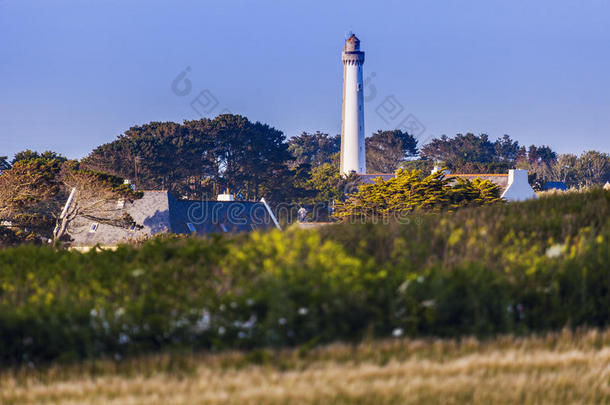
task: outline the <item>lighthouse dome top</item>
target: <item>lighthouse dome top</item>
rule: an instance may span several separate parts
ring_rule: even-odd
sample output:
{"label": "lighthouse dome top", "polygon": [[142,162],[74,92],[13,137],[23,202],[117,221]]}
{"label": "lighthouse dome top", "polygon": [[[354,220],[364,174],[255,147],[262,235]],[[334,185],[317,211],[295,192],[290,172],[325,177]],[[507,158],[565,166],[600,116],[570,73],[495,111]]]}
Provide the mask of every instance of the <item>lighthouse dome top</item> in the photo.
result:
{"label": "lighthouse dome top", "polygon": [[352,33],[349,37],[345,42],[344,51],[348,52],[352,52],[359,51],[360,49],[360,40]]}

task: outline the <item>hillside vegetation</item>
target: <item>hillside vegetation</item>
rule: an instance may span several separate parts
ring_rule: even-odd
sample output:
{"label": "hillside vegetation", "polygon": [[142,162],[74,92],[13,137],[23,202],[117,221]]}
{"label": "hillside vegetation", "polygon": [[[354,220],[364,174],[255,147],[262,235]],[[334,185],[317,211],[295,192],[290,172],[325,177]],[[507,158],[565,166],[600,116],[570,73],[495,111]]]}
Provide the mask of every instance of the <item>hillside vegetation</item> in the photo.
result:
{"label": "hillside vegetation", "polygon": [[106,357],[120,358],[163,349],[213,350],[297,346],[306,348],[335,340],[356,341],[370,337],[491,335],[509,333],[521,334],[584,326],[605,328],[610,320],[610,193],[597,188],[588,192],[554,195],[522,203],[497,205],[442,214],[411,215],[398,224],[341,224],[310,231],[294,229],[229,237],[189,238],[165,237],[151,240],[140,246],[121,246],[118,250],[82,253],[44,247],[22,246],[0,250],[0,361],[4,364],[28,364],[33,367],[45,361]]}

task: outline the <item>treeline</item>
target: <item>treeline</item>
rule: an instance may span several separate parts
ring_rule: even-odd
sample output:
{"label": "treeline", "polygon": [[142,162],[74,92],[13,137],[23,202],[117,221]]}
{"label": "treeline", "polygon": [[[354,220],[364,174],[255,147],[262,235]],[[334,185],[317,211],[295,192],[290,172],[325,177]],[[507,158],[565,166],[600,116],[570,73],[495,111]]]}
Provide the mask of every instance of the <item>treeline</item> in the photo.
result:
{"label": "treeline", "polygon": [[[129,179],[141,189],[169,189],[184,198],[214,198],[218,194],[227,190],[244,199],[258,199],[264,196],[268,201],[310,203],[332,200],[343,194],[345,184],[338,170],[340,136],[321,133],[304,133],[287,139],[282,132],[265,124],[250,121],[244,116],[225,114],[212,119],[178,122],[154,122],[130,128],[113,141],[95,148],[81,163],[83,167]],[[524,146],[507,135],[493,141],[485,134],[458,134],[454,137],[441,136],[422,146],[412,135],[398,130],[377,132],[366,138],[367,168],[368,173],[394,173],[399,167],[406,170],[417,169],[428,172],[436,165],[445,166],[453,173],[504,173],[512,167],[529,169],[532,184],[541,189],[546,181],[564,181],[568,187],[590,186],[610,181],[610,157],[605,153],[590,151],[578,156],[571,154],[557,154],[548,146]],[[10,169],[11,163],[35,158],[63,158],[53,152],[37,153],[28,150],[17,154],[10,163],[7,158],[0,158],[0,171]]]}
{"label": "treeline", "polygon": [[500,333],[520,334],[586,326],[604,328],[610,326],[610,192],[597,188],[588,191],[546,196],[531,201],[422,216],[413,215],[399,224],[340,224],[309,231],[297,230],[202,238],[163,237],[151,240],[140,247],[122,246],[115,251],[94,251],[87,253],[28,245],[0,250],[0,364],[38,364],[43,361],[122,356],[163,349],[196,350],[248,349],[258,347],[303,346],[304,350],[314,344],[339,340],[356,341],[367,337],[414,336],[487,336]]}
{"label": "treeline", "polygon": [[433,140],[422,148],[420,155],[423,161],[409,163],[417,165],[426,162],[441,162],[455,173],[504,173],[511,168],[527,169],[530,174],[530,181],[536,189],[543,189],[546,182],[563,182],[569,187],[588,187],[594,185],[602,185],[610,180],[610,154],[594,151],[588,151],[578,156],[574,154],[558,154],[548,146],[539,146],[531,145],[527,148],[506,135],[492,142],[486,134],[476,135],[469,133],[459,134],[452,138],[444,136]]}

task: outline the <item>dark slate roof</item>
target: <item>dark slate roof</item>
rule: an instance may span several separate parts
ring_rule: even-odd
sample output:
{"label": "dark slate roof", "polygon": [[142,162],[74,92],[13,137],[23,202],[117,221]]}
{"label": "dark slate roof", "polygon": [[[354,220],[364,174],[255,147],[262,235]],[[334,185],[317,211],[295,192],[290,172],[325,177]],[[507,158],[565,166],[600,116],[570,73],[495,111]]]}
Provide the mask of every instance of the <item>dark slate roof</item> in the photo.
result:
{"label": "dark slate roof", "polygon": [[97,244],[104,246],[112,246],[117,244],[145,238],[160,233],[169,232],[179,234],[186,234],[193,233],[188,224],[190,224],[195,233],[199,234],[220,233],[235,233],[274,227],[275,225],[264,203],[260,202],[234,201],[193,201],[179,200],[166,191],[144,191],[141,199],[136,200],[131,204],[126,204],[125,209],[142,229],[126,229],[104,224],[99,224],[95,232],[90,232],[93,221],[82,218],[77,218],[69,225],[68,232],[73,239],[72,246],[93,246]]}
{"label": "dark slate roof", "polygon": [[568,189],[567,185],[563,182],[546,182],[544,186],[544,190],[555,190],[553,189],[564,191]]}
{"label": "dark slate roof", "polygon": [[265,229],[275,226],[264,204],[260,202],[238,201],[196,201],[178,200],[170,196],[169,202],[170,212],[170,222],[172,233],[192,233],[187,224],[191,224],[197,234],[220,233],[232,233],[245,232],[258,229]]}

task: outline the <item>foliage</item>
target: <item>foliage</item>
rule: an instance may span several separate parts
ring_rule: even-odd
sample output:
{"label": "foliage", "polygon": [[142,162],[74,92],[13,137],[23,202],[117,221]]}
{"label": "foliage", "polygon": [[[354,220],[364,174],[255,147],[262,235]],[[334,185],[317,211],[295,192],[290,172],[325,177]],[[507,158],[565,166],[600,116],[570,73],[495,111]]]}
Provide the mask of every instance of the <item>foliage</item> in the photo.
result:
{"label": "foliage", "polygon": [[23,151],[16,153],[12,161],[12,165],[20,161],[25,161],[38,159],[49,160],[57,160],[64,163],[67,159],[60,154],[53,151],[48,150],[42,153],[38,153],[38,152],[28,149]]}
{"label": "foliage", "polygon": [[417,140],[411,135],[405,132],[399,130],[383,131],[379,130],[371,136],[365,139],[367,172],[378,173],[394,173],[401,163],[408,157],[412,157],[417,155]]}
{"label": "foliage", "polygon": [[547,146],[539,146],[532,145],[527,149],[506,135],[492,142],[486,134],[476,135],[469,133],[465,134],[457,134],[454,138],[450,138],[445,135],[434,139],[421,149],[421,158],[442,162],[454,173],[504,173],[515,167],[527,169],[541,179],[548,177],[550,168],[556,160],[557,155]]}
{"label": "foliage", "polygon": [[135,354],[165,348],[208,349],[274,347],[393,334],[454,336],[556,330],[566,327],[606,327],[610,322],[609,284],[610,192],[596,189],[589,192],[550,196],[521,203],[501,204],[449,213],[411,216],[401,223],[376,224],[339,224],[312,231],[293,229],[228,237],[214,236],[206,239],[165,237],[148,241],[140,247],[122,246],[115,251],[93,251],[84,254],[45,246],[22,246],[0,250],[0,362],[8,363]]}
{"label": "foliage", "polygon": [[393,218],[401,218],[416,211],[438,212],[446,210],[452,210],[466,206],[476,206],[492,204],[501,201],[499,194],[499,186],[487,180],[476,179],[472,181],[460,178],[453,179],[445,176],[443,170],[437,171],[427,176],[423,176],[421,170],[405,171],[399,168],[395,178],[385,181],[379,179],[373,184],[363,184],[345,201],[337,205],[335,215],[340,218],[348,219],[373,220]]}
{"label": "foliage", "polygon": [[59,212],[63,195],[61,183],[59,179],[62,162],[57,159],[48,160],[39,157],[31,159],[22,159],[15,162],[11,169],[4,171],[0,177],[0,219],[8,221],[15,227],[23,230],[27,234],[31,233],[49,238],[55,223],[54,215]]}
{"label": "foliage", "polygon": [[333,161],[333,156],[340,152],[340,135],[332,137],[327,134],[318,131],[313,134],[304,132],[300,135],[292,137],[288,141],[288,148],[294,159],[295,165],[308,164],[315,168],[316,167]]}
{"label": "foliage", "polygon": [[290,174],[287,165],[290,157],[283,133],[265,124],[255,123],[240,115],[224,114],[212,120],[204,119],[179,124],[171,122],[155,122],[131,128],[113,142],[98,147],[83,161],[84,165],[92,169],[132,179],[140,189],[168,189],[188,197],[213,197],[226,189],[247,199],[256,199],[262,196],[271,197],[274,190],[287,185]]}
{"label": "foliage", "polygon": [[[33,157],[16,161],[10,169],[3,172],[0,178],[0,220],[10,222],[13,228],[17,230],[23,240],[48,239],[53,238],[58,241],[63,235],[71,221],[78,217],[94,219],[99,222],[112,224],[118,226],[129,226],[132,221],[116,209],[118,198],[128,202],[140,197],[141,193],[134,193],[128,185],[123,184],[123,179],[110,175],[81,168],[78,162],[55,158]],[[59,217],[73,188],[75,192],[71,205],[63,217]]]}
{"label": "foliage", "polygon": [[[122,207],[142,197],[143,193],[135,191],[119,177],[86,169],[80,168],[78,163],[70,162],[62,166],[61,180],[66,192],[70,191],[72,199],[65,207],[61,214],[57,219],[53,236],[56,241],[61,240],[71,223],[78,218],[85,219],[118,227],[127,228],[136,224],[128,213]],[[122,204],[117,203],[122,200]]]}

